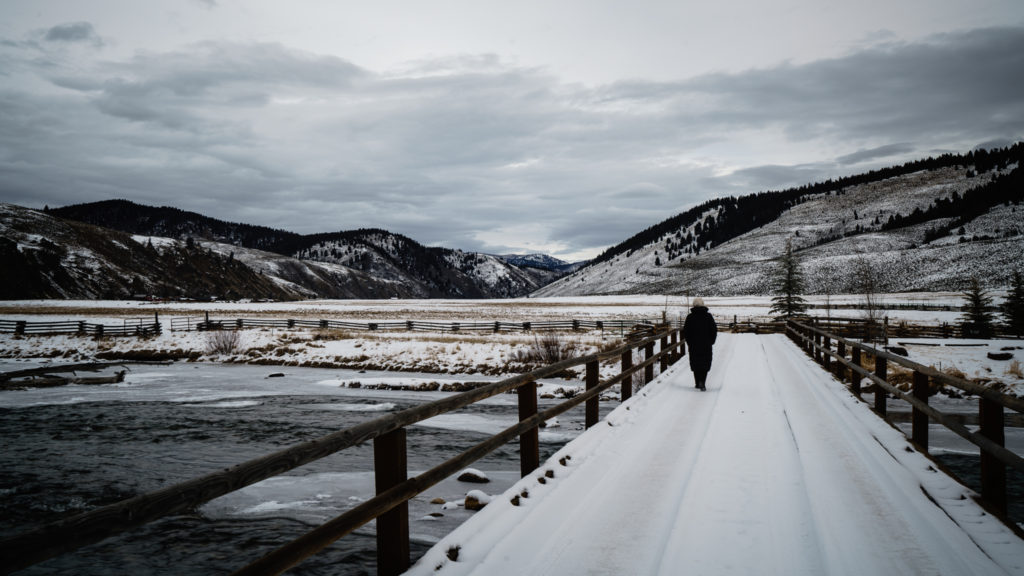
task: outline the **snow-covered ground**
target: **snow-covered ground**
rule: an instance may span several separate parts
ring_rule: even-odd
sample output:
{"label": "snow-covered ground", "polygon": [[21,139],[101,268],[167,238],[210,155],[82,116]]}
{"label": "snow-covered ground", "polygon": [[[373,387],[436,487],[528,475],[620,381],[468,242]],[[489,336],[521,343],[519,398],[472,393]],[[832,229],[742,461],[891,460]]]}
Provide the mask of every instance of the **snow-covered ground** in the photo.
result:
{"label": "snow-covered ground", "polygon": [[[122,358],[131,353],[158,353],[194,361],[248,363],[498,376],[521,372],[526,366],[515,360],[536,346],[536,334],[519,332],[475,333],[390,332],[294,330],[264,328],[241,330],[237,350],[229,354],[208,354],[211,333],[171,331],[171,320],[177,318],[199,319],[208,313],[214,319],[257,318],[297,318],[357,321],[402,320],[452,322],[515,322],[553,320],[671,319],[679,322],[691,304],[688,298],[657,296],[602,296],[594,297],[536,298],[489,300],[329,300],[269,303],[265,302],[161,303],[118,301],[73,301],[53,300],[0,302],[0,318],[12,320],[58,321],[83,319],[106,324],[120,324],[131,318],[149,322],[158,314],[164,333],[153,338],[96,338],[73,336],[17,336],[0,333],[0,358],[16,359],[28,366],[41,363],[80,362],[106,357]],[[1023,341],[990,341],[894,340],[892,344],[905,344],[912,360],[941,369],[957,369],[970,378],[1001,384],[1014,395],[1024,392],[1024,380],[1018,366],[1024,358],[1024,349],[1008,351],[1015,357],[1008,361],[990,360],[986,354],[1024,346]],[[952,307],[948,310],[885,310],[891,323],[955,324],[963,313],[956,310],[964,301],[957,293],[880,294],[879,304],[894,306],[911,304]],[[768,319],[771,302],[770,296],[705,298],[719,324],[748,319]],[[808,296],[812,315],[862,318],[861,310],[835,307],[861,305],[864,297],[856,295]],[[562,339],[583,354],[613,343],[622,335],[621,329],[563,334]],[[607,364],[605,373],[615,370],[614,362]]]}
{"label": "snow-covered ground", "polygon": [[610,414],[604,423],[559,450],[534,474],[521,480],[436,545],[409,572],[443,575],[593,574],[1016,574],[1024,573],[1024,542],[973,501],[973,493],[936,470],[930,461],[910,448],[904,436],[883,422],[781,336],[726,335],[721,338],[706,394],[694,390],[691,373],[678,364],[645,391]]}

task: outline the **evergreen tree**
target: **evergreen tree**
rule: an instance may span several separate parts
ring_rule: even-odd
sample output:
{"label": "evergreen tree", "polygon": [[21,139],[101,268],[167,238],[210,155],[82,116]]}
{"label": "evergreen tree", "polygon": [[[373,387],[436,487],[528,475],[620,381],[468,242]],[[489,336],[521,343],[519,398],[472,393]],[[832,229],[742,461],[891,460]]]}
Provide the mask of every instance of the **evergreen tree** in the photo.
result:
{"label": "evergreen tree", "polygon": [[774,270],[771,278],[772,290],[775,295],[772,300],[771,314],[777,317],[786,319],[803,314],[807,308],[806,302],[800,295],[804,289],[802,273],[798,257],[793,253],[791,240],[787,240],[785,253],[779,260],[777,268]]}
{"label": "evergreen tree", "polygon": [[1024,281],[1020,271],[1016,271],[1013,276],[1011,287],[1001,308],[1001,310],[1008,332],[1019,337],[1024,335]]}
{"label": "evergreen tree", "polygon": [[961,318],[961,325],[965,337],[990,338],[993,331],[993,315],[991,311],[992,299],[981,287],[977,278],[971,278],[969,290],[962,295],[967,301],[964,308],[964,314]]}

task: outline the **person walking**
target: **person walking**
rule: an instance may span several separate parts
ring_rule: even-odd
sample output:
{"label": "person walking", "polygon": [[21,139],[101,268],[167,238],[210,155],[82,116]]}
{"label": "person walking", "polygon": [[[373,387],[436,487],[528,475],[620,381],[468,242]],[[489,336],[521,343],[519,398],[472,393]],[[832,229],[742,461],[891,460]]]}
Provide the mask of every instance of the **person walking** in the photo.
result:
{"label": "person walking", "polygon": [[712,364],[712,349],[717,337],[717,326],[702,298],[696,298],[690,313],[686,317],[683,329],[683,335],[688,348],[690,366],[695,378],[695,387],[703,391],[706,390],[706,379]]}

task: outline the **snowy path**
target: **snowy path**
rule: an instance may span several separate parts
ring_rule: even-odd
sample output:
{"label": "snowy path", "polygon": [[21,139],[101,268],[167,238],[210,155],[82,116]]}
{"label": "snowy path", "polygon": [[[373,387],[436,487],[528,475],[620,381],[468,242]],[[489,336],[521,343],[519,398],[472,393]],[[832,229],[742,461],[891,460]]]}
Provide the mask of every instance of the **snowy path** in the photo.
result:
{"label": "snowy path", "polygon": [[[705,394],[695,390],[684,360],[603,422],[561,450],[533,476],[524,479],[433,548],[410,570],[414,574],[617,574],[1024,574],[1024,543],[972,501],[967,489],[934,470],[923,456],[906,450],[908,443],[899,432],[886,425],[781,336],[725,335],[721,336]],[[509,499],[525,489],[530,494],[514,507]],[[538,483],[545,470],[553,471],[555,478]],[[457,546],[457,561],[446,557]],[[567,455],[571,457],[563,467],[558,460]]]}

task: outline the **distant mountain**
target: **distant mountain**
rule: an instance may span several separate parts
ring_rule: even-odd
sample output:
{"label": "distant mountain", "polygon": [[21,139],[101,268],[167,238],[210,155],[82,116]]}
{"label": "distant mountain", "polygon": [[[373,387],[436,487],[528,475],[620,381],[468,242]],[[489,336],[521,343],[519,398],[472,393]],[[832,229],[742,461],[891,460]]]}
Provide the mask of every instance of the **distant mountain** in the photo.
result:
{"label": "distant mountain", "polygon": [[542,254],[538,254],[514,255],[501,255],[497,257],[520,268],[532,268],[557,272],[564,274],[576,270],[588,262],[580,262],[570,263],[548,255]]}
{"label": "distant mountain", "polygon": [[[259,226],[227,222],[171,207],[150,207],[123,200],[111,200],[51,209],[48,214],[134,234],[202,242],[217,253],[234,252],[255,270],[280,276],[281,282],[308,297],[338,297],[499,298],[525,295],[559,277],[560,271],[531,267],[520,267],[493,256],[436,247],[427,247],[407,237],[377,229],[367,229],[305,235]],[[244,252],[240,249],[258,250],[263,253]]]}
{"label": "distant mountain", "polygon": [[712,200],[663,221],[606,250],[586,266],[539,290],[537,296],[647,293],[720,295],[767,294],[771,288],[766,279],[790,238],[805,269],[808,293],[858,293],[852,270],[866,261],[874,272],[879,291],[962,290],[973,275],[989,287],[1006,287],[1013,270],[1024,263],[1024,219],[1017,209],[1024,198],[1023,144],[1008,148],[931,158],[861,175],[786,190]]}

